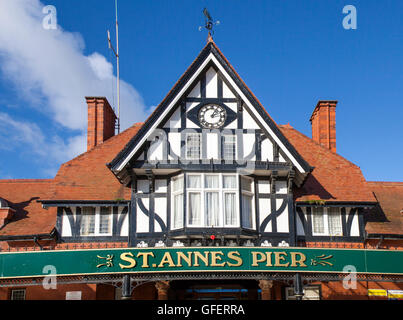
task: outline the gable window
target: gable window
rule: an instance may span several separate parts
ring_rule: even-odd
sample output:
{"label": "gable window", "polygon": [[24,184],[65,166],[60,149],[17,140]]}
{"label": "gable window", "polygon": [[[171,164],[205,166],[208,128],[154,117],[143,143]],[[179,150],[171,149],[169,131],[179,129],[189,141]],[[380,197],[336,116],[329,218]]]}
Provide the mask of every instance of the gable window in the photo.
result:
{"label": "gable window", "polygon": [[186,158],[189,159],[201,159],[201,134],[199,133],[188,133],[186,136]]}
{"label": "gable window", "polygon": [[234,135],[223,135],[222,138],[222,158],[225,160],[235,160],[236,158],[236,136]]}
{"label": "gable window", "polygon": [[342,236],[342,229],[341,216],[339,208],[333,207],[323,208],[325,207],[314,207],[312,211],[313,236],[314,235]]}
{"label": "gable window", "polygon": [[107,236],[112,234],[112,207],[95,207],[87,206],[81,208],[81,213],[80,236]]}

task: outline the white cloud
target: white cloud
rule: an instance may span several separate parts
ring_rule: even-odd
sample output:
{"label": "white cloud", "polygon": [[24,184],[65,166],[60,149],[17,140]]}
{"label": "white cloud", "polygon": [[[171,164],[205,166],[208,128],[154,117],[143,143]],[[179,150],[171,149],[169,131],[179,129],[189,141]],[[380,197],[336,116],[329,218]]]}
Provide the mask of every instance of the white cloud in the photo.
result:
{"label": "white cloud", "polygon": [[[52,146],[55,154],[54,160],[63,162],[69,160],[73,156],[84,152],[86,144],[87,108],[84,96],[106,96],[111,104],[116,78],[113,73],[113,66],[100,54],[95,52],[87,56],[83,53],[85,44],[80,34],[65,31],[58,25],[56,30],[48,30],[43,28],[42,21],[45,16],[42,12],[44,5],[38,0],[0,0],[0,70],[5,78],[13,84],[24,99],[28,102],[29,106],[43,112],[44,117],[49,117],[53,121],[66,128],[80,132],[76,135],[64,140],[59,137],[47,137],[37,125],[18,120],[20,133],[14,135],[12,139],[19,139],[27,138],[26,143],[30,142],[27,132],[31,129],[36,136],[42,137],[44,143]],[[143,121],[146,117],[146,108],[142,98],[135,88],[128,83],[121,80],[121,128],[124,129],[136,122]],[[63,153],[62,148],[71,147],[71,151]]]}

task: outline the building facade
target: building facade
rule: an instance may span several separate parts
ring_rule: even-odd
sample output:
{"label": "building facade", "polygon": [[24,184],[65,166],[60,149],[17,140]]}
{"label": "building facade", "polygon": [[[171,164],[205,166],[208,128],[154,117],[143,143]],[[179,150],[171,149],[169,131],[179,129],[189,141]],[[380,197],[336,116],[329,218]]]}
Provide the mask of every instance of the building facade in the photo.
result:
{"label": "building facade", "polygon": [[[367,182],[360,168],[336,153],[336,100],[318,101],[311,116],[312,138],[307,137],[289,125],[277,125],[246,85],[210,37],[208,43],[160,104],[145,122],[136,124],[115,136],[115,114],[105,97],[87,97],[88,111],[88,137],[87,152],[62,165],[54,179],[38,180],[0,180],[1,215],[0,246],[3,254],[30,252],[69,252],[100,249],[139,249],[179,250],[185,248],[197,250],[239,248],[272,248],[278,266],[282,266],[280,253],[291,249],[324,248],[328,249],[402,251],[403,225],[403,183]],[[245,269],[199,272],[190,268],[171,273],[163,271],[145,273],[99,272],[93,275],[57,275],[57,289],[48,289],[38,282],[44,278],[26,276],[0,277],[0,299],[204,299],[327,299],[401,298],[403,288],[401,272],[358,272],[356,286],[345,287],[346,271],[290,272],[275,270],[249,272]],[[260,254],[251,251],[254,258],[252,265],[263,259]],[[132,262],[130,256],[122,254],[125,262]],[[240,257],[231,252],[233,261],[239,261]],[[183,261],[190,261],[194,256],[182,256]],[[164,255],[162,265],[171,261]],[[298,259],[289,266],[297,266]],[[268,256],[266,266],[271,267]],[[307,265],[300,259],[300,266]]]}

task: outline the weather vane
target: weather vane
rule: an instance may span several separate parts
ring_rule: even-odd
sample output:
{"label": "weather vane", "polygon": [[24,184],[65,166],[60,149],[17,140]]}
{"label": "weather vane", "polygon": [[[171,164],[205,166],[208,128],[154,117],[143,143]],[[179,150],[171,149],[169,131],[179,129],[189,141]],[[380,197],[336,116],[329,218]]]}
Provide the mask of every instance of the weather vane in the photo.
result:
{"label": "weather vane", "polygon": [[[210,14],[206,8],[204,8],[203,13],[205,17],[205,23],[204,28],[208,30],[209,36],[210,36],[215,33],[214,32],[213,29],[214,25],[219,25],[220,23],[220,21],[214,21]],[[200,25],[199,30],[200,32],[203,28],[203,26],[201,26]]]}

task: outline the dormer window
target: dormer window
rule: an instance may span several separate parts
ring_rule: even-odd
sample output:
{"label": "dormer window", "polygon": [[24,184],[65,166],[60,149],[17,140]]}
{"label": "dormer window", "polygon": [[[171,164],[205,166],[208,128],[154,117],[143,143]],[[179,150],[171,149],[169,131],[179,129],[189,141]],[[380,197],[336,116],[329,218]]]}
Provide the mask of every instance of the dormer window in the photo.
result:
{"label": "dormer window", "polygon": [[106,236],[111,235],[112,231],[112,207],[98,207],[86,206],[82,208],[81,213],[80,236]]}
{"label": "dormer window", "polygon": [[324,235],[327,236],[342,236],[342,227],[341,216],[339,208],[333,207],[314,207],[312,211],[312,223],[313,227],[312,231],[314,236]]}

